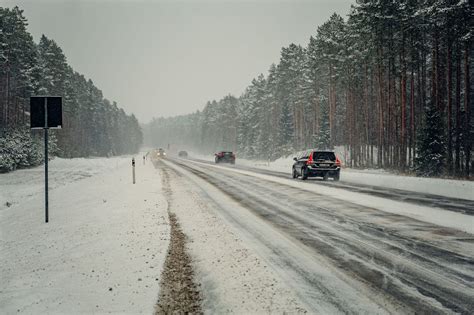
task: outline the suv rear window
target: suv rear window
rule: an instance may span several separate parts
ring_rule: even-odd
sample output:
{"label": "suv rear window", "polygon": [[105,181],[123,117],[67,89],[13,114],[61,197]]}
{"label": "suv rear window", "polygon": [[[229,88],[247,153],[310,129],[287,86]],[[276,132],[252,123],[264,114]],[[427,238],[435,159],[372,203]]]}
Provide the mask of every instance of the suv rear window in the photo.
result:
{"label": "suv rear window", "polygon": [[313,151],[313,160],[326,160],[335,161],[336,159],[336,157],[334,153],[332,152],[319,152],[315,151],[314,153]]}

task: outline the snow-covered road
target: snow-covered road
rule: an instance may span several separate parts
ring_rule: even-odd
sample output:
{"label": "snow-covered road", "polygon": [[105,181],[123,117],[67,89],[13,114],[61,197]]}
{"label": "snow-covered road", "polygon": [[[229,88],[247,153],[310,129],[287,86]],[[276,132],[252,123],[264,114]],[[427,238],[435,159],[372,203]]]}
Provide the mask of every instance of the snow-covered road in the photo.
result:
{"label": "snow-covered road", "polygon": [[[399,199],[400,191],[384,190],[384,196],[342,187],[315,185],[250,170],[218,166],[191,160],[163,160],[167,170],[175,174],[175,186],[182,190],[181,195],[188,195],[192,189],[206,202],[213,203],[212,210],[222,222],[282,279],[279,290],[287,290],[296,295],[295,308],[301,307],[315,313],[384,313],[388,312],[449,313],[469,313],[474,307],[474,254],[473,217],[471,212],[431,207],[429,197],[424,203],[420,196],[413,194],[416,201]],[[212,274],[199,259],[197,265],[205,288],[214,288],[213,301],[218,304],[227,298],[215,288],[224,288],[228,285]],[[185,223],[194,219],[190,212],[178,212],[185,233],[190,233],[194,243],[199,241],[195,225]],[[192,252],[196,257],[204,259],[196,247]],[[216,248],[221,240],[213,239],[212,244]]]}

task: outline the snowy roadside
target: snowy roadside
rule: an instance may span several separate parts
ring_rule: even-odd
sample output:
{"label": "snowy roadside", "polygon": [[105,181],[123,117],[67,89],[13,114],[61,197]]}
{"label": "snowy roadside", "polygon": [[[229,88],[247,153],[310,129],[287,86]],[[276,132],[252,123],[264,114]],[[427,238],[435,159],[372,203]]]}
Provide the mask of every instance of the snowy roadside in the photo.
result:
{"label": "snowy roadside", "polygon": [[[363,170],[351,169],[343,167],[341,175],[341,182],[366,185],[389,188],[450,197],[470,200],[474,200],[474,181],[433,178],[427,178],[411,176],[396,175],[383,170],[371,169]],[[291,169],[294,162],[291,156],[286,158],[281,158],[273,162],[242,159],[238,157],[236,163],[244,166],[276,171],[291,174]],[[213,155],[207,156],[193,153],[190,157],[209,161],[213,161]]]}
{"label": "snowy roadside", "polygon": [[[169,240],[169,228],[166,201],[161,192],[161,183],[158,173],[151,164],[137,163],[137,185],[131,185],[130,158],[92,159],[54,160],[51,164],[50,223],[44,224],[42,167],[0,175],[0,297],[0,314],[21,312],[37,314],[46,313],[153,313],[158,296],[161,271],[167,252]],[[10,202],[10,206],[5,205],[6,200]]]}
{"label": "snowy roadside", "polygon": [[218,205],[209,199],[200,187],[196,187],[195,183],[173,170],[179,170],[171,163],[165,162],[167,167],[162,168],[162,172],[168,172],[169,184],[175,196],[186,196],[186,198],[174,198],[171,211],[176,214],[183,229],[189,239],[188,247],[193,260],[196,273],[196,281],[200,283],[203,296],[203,311],[207,313],[227,313],[231,312],[239,314],[258,313],[306,313],[304,306],[284,280],[261,259],[257,251],[249,245],[248,240],[242,238],[236,230],[230,226],[219,214]]}
{"label": "snowy roadside", "polygon": [[[69,159],[55,158],[49,162],[49,188],[52,190],[69,183],[88,178],[92,176],[108,172],[117,169],[127,163],[131,163],[129,159],[122,157],[114,157],[110,158],[81,158]],[[4,207],[7,202],[12,205],[37,194],[42,194],[44,190],[44,166],[39,166],[34,168],[18,170],[0,175],[0,211]]]}

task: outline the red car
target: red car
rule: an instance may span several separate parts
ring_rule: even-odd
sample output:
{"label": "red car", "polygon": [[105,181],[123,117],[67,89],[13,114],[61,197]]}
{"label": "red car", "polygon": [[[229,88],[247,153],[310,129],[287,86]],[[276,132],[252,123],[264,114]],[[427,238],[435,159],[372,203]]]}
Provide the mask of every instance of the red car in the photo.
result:
{"label": "red car", "polygon": [[234,153],[229,151],[221,151],[217,153],[215,153],[215,163],[222,163],[220,162],[235,164],[235,161],[236,157]]}

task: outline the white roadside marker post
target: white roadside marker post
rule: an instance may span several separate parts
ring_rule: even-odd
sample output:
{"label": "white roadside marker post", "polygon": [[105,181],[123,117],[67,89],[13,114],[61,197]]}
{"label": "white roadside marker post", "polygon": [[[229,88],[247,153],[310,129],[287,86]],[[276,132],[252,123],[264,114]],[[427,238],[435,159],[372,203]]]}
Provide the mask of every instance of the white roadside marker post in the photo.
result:
{"label": "white roadside marker post", "polygon": [[132,158],[132,171],[133,179],[133,183],[134,185],[136,181],[135,178],[135,160],[136,159]]}

